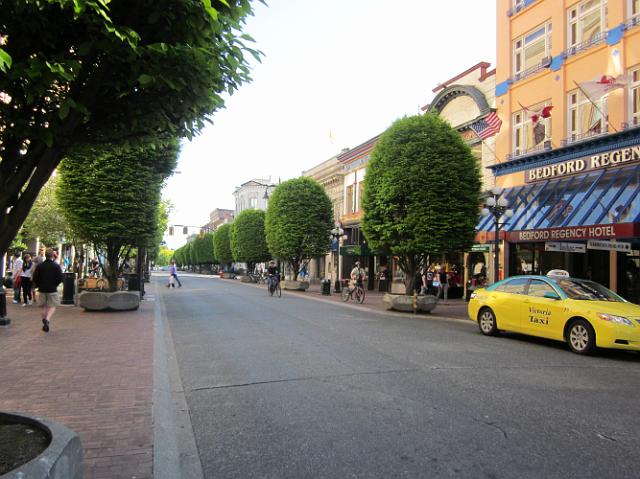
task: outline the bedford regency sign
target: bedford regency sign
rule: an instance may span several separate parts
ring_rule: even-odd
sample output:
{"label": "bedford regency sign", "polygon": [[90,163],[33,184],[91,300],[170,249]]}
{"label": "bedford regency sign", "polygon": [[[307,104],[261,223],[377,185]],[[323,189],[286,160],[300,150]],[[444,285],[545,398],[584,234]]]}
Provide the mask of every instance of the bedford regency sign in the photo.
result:
{"label": "bedford regency sign", "polygon": [[529,183],[568,176],[609,167],[613,167],[638,162],[640,162],[640,145],[624,148],[587,157],[570,160],[551,165],[530,169],[525,172],[525,181]]}
{"label": "bedford regency sign", "polygon": [[575,240],[603,239],[631,238],[636,236],[634,223],[619,223],[617,224],[553,228],[532,230],[510,231],[506,233],[508,242],[539,242]]}

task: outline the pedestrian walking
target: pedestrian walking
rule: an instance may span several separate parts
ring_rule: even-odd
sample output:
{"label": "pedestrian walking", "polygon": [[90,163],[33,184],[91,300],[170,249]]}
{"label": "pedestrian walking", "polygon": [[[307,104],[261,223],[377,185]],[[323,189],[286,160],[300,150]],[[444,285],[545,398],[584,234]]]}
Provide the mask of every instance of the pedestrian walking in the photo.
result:
{"label": "pedestrian walking", "polygon": [[47,249],[45,252],[45,261],[36,268],[33,274],[33,283],[39,289],[38,303],[42,308],[42,330],[49,333],[50,327],[50,322],[57,306],[60,304],[57,289],[63,278],[62,271],[60,265],[53,261],[54,257],[53,250]]}
{"label": "pedestrian walking", "polygon": [[[45,252],[46,248],[44,245],[40,245],[38,252],[38,255],[33,258],[33,271],[36,268],[45,261]],[[32,287],[31,292],[33,301],[37,300],[36,295],[36,289],[32,282],[31,289]]]}
{"label": "pedestrian walking", "polygon": [[13,285],[13,294],[14,292],[13,303],[15,304],[20,304],[21,281],[21,277],[23,261],[21,258],[21,253],[17,252],[14,255],[12,271]]}
{"label": "pedestrian walking", "polygon": [[177,272],[177,268],[176,264],[175,259],[172,259],[171,262],[169,270],[170,273],[169,282],[167,285],[168,288],[174,287],[175,289],[175,283],[173,282],[174,278],[176,280],[180,288],[182,285],[178,277]]}
{"label": "pedestrian walking", "polygon": [[35,267],[30,254],[24,254],[22,269],[21,267],[20,279],[24,302],[23,307],[25,307],[32,304],[32,279],[33,271]]}

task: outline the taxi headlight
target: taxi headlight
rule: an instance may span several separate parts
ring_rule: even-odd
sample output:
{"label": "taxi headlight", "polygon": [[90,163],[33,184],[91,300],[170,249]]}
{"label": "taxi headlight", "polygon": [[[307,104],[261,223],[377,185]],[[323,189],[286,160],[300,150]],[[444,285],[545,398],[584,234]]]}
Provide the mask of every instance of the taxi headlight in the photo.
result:
{"label": "taxi headlight", "polygon": [[624,317],[603,313],[596,313],[599,319],[606,321],[612,322],[613,323],[626,325],[630,326],[634,326],[632,322],[628,319]]}

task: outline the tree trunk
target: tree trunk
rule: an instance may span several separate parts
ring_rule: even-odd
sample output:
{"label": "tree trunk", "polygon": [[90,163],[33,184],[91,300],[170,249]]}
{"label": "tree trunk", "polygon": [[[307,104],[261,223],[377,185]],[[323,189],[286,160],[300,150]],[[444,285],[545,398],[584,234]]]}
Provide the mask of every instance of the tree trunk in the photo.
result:
{"label": "tree trunk", "polygon": [[415,290],[416,277],[423,264],[423,255],[412,255],[408,254],[400,257],[400,265],[406,276],[405,281],[405,291],[407,295],[413,295]]}

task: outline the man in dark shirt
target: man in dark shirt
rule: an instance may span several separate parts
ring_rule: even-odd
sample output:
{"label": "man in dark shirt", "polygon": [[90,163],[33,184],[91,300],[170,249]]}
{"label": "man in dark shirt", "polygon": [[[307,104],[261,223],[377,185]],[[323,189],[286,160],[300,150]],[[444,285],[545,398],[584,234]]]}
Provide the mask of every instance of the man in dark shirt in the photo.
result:
{"label": "man in dark shirt", "polygon": [[59,264],[53,261],[53,249],[46,249],[44,262],[37,266],[33,275],[33,283],[39,289],[38,303],[42,308],[42,321],[43,325],[42,330],[49,333],[50,325],[50,321],[54,313],[56,308],[60,303],[57,290],[58,286],[62,281],[62,271]]}
{"label": "man in dark shirt", "polygon": [[279,271],[276,265],[275,261],[271,260],[267,272],[269,288],[269,291],[273,291],[280,279],[279,276]]}

